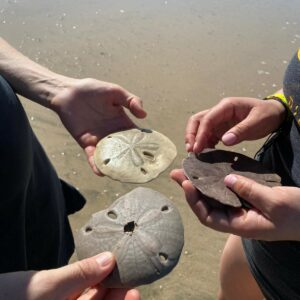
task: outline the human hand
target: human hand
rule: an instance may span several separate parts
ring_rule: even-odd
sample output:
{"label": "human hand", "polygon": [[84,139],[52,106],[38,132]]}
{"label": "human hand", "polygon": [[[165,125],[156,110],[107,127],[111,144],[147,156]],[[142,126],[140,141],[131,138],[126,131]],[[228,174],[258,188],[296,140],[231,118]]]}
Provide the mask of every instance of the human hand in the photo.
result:
{"label": "human hand", "polygon": [[61,300],[65,299],[72,300],[76,299],[81,300],[140,300],[139,291],[132,289],[108,289],[101,286],[101,282],[112,270],[115,264],[115,260],[111,253],[106,252],[99,255],[79,261],[61,268],[51,270],[35,272],[36,271],[7,273],[0,275],[0,298],[5,299],[47,300]]}
{"label": "human hand", "polygon": [[94,163],[93,156],[97,142],[110,133],[137,127],[127,115],[123,108],[127,108],[136,118],[144,118],[146,114],[142,107],[142,101],[137,97],[118,85],[93,79],[83,79],[81,80],[74,80],[67,84],[67,87],[59,91],[51,101],[50,108],[57,112],[63,124],[79,144],[85,151],[89,162],[93,170],[96,174],[101,175]]}
{"label": "human hand", "polygon": [[272,241],[281,240],[300,240],[300,234],[299,230],[300,222],[300,188],[279,186],[273,187],[269,187],[259,184],[254,181],[244,177],[236,175],[229,175],[225,177],[224,183],[243,199],[247,201],[253,206],[250,209],[225,207],[221,209],[212,208],[201,196],[199,192],[185,176],[182,170],[172,170],[171,176],[184,190],[187,201],[191,208],[202,224],[218,231],[230,233],[247,238]]}
{"label": "human hand", "polygon": [[283,120],[285,115],[285,109],[283,105],[274,100],[263,101],[259,99],[240,97],[232,97],[223,99],[215,106],[208,110],[202,111],[190,117],[186,126],[185,141],[187,151],[196,153],[201,151],[206,148],[213,148],[220,140],[227,146],[235,145],[244,140],[254,140],[264,137],[277,129]]}

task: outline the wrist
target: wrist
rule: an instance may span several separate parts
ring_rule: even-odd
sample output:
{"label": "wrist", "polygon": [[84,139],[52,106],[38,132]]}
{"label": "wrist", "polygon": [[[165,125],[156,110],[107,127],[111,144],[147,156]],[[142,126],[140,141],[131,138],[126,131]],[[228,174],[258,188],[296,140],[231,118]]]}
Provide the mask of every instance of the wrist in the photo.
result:
{"label": "wrist", "polygon": [[79,80],[73,78],[67,77],[57,74],[53,74],[53,76],[50,76],[41,81],[36,84],[36,93],[37,99],[33,99],[33,100],[50,109],[54,111],[57,111],[56,103],[52,100],[58,97],[62,94],[72,89],[72,87],[77,84],[75,83]]}
{"label": "wrist", "polygon": [[266,97],[262,100],[266,100],[273,101],[274,105],[278,105],[277,106],[279,110],[281,121],[281,123],[285,121],[291,121],[293,117],[287,100],[285,96],[282,91],[283,90],[281,90],[276,93]]}
{"label": "wrist", "polygon": [[29,58],[21,54],[2,39],[0,37],[0,73],[9,83],[18,94],[23,96],[46,107],[51,108],[51,100],[64,89],[65,89],[72,85],[75,79],[70,78],[57,74],[33,61]]}
{"label": "wrist", "polygon": [[278,117],[278,121],[279,125],[283,123],[287,118],[288,113],[285,106],[280,102],[276,100],[272,99],[268,99],[268,102],[273,104],[272,105],[276,108],[276,113]]}

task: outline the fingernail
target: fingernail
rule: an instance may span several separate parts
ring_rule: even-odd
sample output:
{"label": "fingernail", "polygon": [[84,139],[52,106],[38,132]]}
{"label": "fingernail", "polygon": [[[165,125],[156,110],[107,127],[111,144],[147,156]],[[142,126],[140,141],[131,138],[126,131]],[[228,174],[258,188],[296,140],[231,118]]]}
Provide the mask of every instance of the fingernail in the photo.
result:
{"label": "fingernail", "polygon": [[190,144],[188,143],[185,144],[186,150],[187,151],[189,151],[190,148]]}
{"label": "fingernail", "polygon": [[197,149],[198,145],[198,143],[196,142],[193,147],[193,150]]}
{"label": "fingernail", "polygon": [[98,264],[102,267],[104,267],[110,264],[113,258],[113,257],[112,253],[108,252],[103,252],[105,253],[100,254],[97,258],[96,260]]}
{"label": "fingernail", "polygon": [[233,186],[236,182],[237,181],[237,177],[231,174],[229,175],[227,175],[224,179],[224,183],[229,187],[233,187]]}
{"label": "fingernail", "polygon": [[223,134],[222,141],[223,143],[227,145],[231,145],[235,143],[237,139],[237,136],[233,133],[229,133],[231,132],[227,133],[224,136]]}

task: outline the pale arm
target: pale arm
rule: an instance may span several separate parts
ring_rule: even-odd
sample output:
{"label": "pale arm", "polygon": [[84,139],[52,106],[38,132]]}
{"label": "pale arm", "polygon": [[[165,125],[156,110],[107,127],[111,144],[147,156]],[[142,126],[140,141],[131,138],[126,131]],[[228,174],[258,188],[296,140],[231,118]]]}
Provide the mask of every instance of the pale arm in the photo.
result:
{"label": "pale arm", "polygon": [[7,80],[17,93],[55,111],[59,116],[63,124],[78,143],[85,150],[89,162],[93,170],[96,174],[100,175],[93,162],[93,156],[96,145],[100,139],[109,134],[116,131],[124,130],[136,127],[134,123],[125,112],[124,107],[134,116],[138,118],[144,118],[146,113],[143,109],[141,99],[117,84],[101,81],[89,78],[83,79],[76,79],[64,76],[53,72],[45,68],[34,62],[20,53],[6,42],[0,38],[0,74]]}
{"label": "pale arm", "polygon": [[7,80],[17,93],[44,106],[49,107],[53,97],[65,88],[69,87],[77,81],[76,79],[66,77],[55,73],[31,60],[19,52],[11,46],[3,39],[0,36],[0,74]]}

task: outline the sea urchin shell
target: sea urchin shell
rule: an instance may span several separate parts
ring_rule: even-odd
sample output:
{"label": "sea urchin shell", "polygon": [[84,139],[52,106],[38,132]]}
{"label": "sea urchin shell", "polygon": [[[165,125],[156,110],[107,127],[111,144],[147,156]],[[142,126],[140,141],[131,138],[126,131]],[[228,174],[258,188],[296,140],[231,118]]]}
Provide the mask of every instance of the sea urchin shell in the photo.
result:
{"label": "sea urchin shell", "polygon": [[94,161],[96,166],[100,172],[116,180],[133,183],[145,183],[155,178],[169,166],[177,155],[177,151],[175,146],[167,137],[160,133],[149,129],[135,129],[137,128],[111,134],[99,141],[94,154]]}
{"label": "sea urchin shell", "polygon": [[225,176],[229,174],[236,174],[244,176],[254,180],[259,183],[269,186],[279,186],[281,180],[279,176],[269,171],[259,162],[242,154],[229,151],[213,149],[207,149],[198,154],[189,153],[189,155],[183,162],[183,168],[186,176],[208,201],[213,206],[218,206],[219,203],[236,207],[240,207],[247,204],[225,185],[224,180]]}
{"label": "sea urchin shell", "polygon": [[118,199],[107,209],[94,214],[87,224],[82,228],[75,239],[76,245],[76,251],[79,259],[89,257],[105,251],[110,251],[114,253],[117,263],[115,269],[104,282],[105,287],[132,287],[150,283],[168,274],[176,265],[180,257],[184,242],[184,230],[178,210],[172,202],[160,193],[151,189],[139,187]]}

